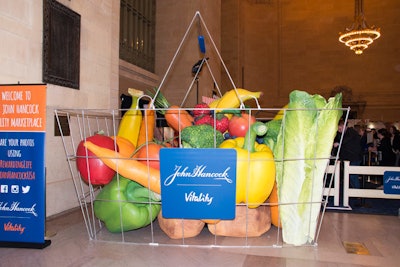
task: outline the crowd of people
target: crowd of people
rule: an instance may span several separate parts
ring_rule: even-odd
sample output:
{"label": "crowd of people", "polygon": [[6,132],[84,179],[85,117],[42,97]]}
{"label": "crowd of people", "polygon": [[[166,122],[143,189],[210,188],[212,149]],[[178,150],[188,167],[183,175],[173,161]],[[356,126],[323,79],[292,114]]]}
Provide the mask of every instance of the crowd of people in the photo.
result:
{"label": "crowd of people", "polygon": [[[400,166],[400,132],[393,124],[389,128],[369,129],[360,125],[355,125],[352,127],[345,127],[343,119],[339,121],[338,130],[333,147],[332,154],[335,155],[339,150],[339,159],[343,161],[349,161],[351,166],[358,166],[362,165],[367,166],[371,165],[386,166]],[[358,175],[350,175],[350,187],[355,188],[360,188],[360,185]],[[339,146],[341,140],[340,151]]]}

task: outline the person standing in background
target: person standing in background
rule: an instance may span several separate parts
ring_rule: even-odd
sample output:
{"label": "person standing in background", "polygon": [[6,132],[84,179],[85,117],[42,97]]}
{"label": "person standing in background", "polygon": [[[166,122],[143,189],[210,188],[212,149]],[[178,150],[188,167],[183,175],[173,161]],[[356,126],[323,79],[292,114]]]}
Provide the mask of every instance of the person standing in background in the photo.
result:
{"label": "person standing in background", "polygon": [[361,125],[354,125],[354,129],[357,131],[360,136],[360,142],[362,158],[362,162],[361,165],[368,165],[368,153],[367,136],[366,127]]}
{"label": "person standing in background", "polygon": [[377,134],[379,139],[379,143],[377,147],[371,149],[376,150],[381,154],[381,156],[379,161],[379,165],[384,166],[394,166],[396,157],[395,154],[392,149],[391,140],[389,131],[385,128],[382,128],[378,130]]}
{"label": "person standing in background", "polygon": [[[338,132],[333,145],[336,149],[339,145],[342,134],[343,136],[342,141],[339,153],[339,159],[342,161],[349,161],[351,166],[360,166],[362,160],[361,137],[357,131],[354,128],[350,127],[345,128],[344,121],[340,119],[338,127]],[[349,178],[350,178],[350,188],[360,188],[360,184],[358,174],[351,174]]]}
{"label": "person standing in background", "polygon": [[389,131],[391,135],[391,141],[392,149],[395,155],[395,162],[394,166],[400,166],[400,134],[396,126],[392,125],[391,126],[389,129]]}

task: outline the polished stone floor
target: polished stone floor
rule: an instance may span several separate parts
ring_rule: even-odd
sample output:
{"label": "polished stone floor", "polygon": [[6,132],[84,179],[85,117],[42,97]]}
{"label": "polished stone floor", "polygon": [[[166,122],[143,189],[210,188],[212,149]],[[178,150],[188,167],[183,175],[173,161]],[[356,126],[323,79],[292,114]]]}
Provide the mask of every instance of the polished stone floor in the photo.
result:
{"label": "polished stone floor", "polygon": [[[75,210],[48,220],[46,224],[46,232],[52,244],[44,249],[0,248],[0,266],[94,266],[98,267],[131,266],[230,266],[234,267],[239,266],[300,267],[307,266],[348,267],[371,266],[389,267],[400,266],[400,218],[396,216],[390,216],[325,212],[317,245],[296,247],[292,246],[279,246],[263,247],[250,245],[246,246],[200,246],[188,244],[180,245],[173,242],[160,244],[156,243],[138,244],[130,242],[121,242],[110,239],[100,240],[90,240],[80,210]],[[362,244],[370,255],[351,254],[346,248],[352,243]],[[268,232],[264,238],[268,239]]]}

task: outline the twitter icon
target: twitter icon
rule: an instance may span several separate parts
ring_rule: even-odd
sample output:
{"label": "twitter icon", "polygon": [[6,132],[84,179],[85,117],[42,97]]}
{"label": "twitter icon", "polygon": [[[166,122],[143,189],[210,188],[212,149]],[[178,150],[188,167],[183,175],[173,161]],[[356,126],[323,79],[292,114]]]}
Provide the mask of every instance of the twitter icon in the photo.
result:
{"label": "twitter icon", "polygon": [[29,192],[30,190],[30,186],[28,185],[26,186],[22,186],[21,190],[22,188],[22,193],[25,194]]}

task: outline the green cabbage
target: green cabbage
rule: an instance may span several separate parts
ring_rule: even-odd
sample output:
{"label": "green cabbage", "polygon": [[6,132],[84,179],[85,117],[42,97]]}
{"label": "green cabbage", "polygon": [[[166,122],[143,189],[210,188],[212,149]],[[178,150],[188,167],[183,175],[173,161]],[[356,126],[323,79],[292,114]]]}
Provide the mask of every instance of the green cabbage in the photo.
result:
{"label": "green cabbage", "polygon": [[283,241],[288,244],[301,245],[314,242],[317,224],[320,211],[323,193],[323,184],[324,176],[330,155],[339,120],[342,115],[342,95],[338,94],[327,101],[320,95],[311,95],[303,91],[295,90],[290,93],[288,108],[285,112],[280,130],[274,150],[274,155],[276,162],[276,178],[278,189],[279,208]]}

